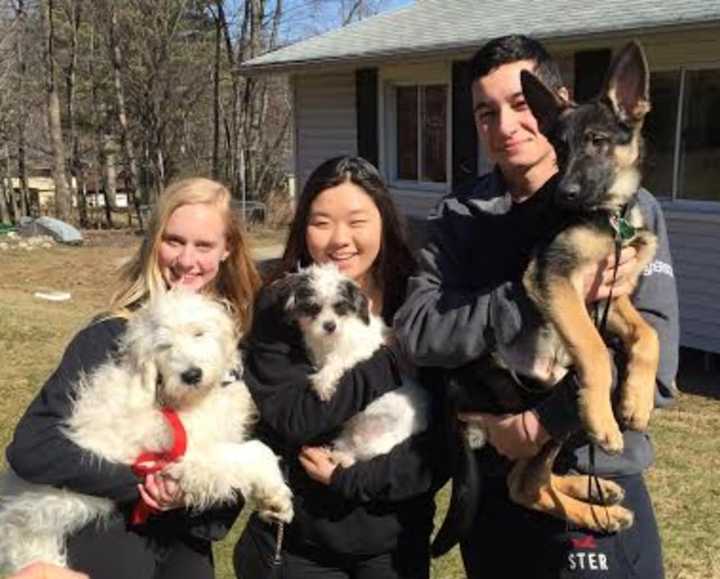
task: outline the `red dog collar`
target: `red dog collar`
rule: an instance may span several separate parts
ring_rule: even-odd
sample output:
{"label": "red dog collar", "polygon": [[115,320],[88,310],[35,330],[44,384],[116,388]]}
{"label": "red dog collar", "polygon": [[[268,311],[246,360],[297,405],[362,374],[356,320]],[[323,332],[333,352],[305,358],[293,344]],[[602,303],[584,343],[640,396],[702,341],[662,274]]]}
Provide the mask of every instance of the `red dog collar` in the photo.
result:
{"label": "red dog collar", "polygon": [[[175,462],[185,454],[187,447],[187,434],[179,417],[175,410],[168,408],[162,408],[161,411],[171,430],[173,443],[170,449],[162,452],[144,452],[139,455],[132,466],[133,473],[142,478],[161,470],[171,463]],[[136,504],[131,516],[130,523],[136,525],[145,523],[151,514],[155,514],[157,510],[146,503],[141,496]]]}

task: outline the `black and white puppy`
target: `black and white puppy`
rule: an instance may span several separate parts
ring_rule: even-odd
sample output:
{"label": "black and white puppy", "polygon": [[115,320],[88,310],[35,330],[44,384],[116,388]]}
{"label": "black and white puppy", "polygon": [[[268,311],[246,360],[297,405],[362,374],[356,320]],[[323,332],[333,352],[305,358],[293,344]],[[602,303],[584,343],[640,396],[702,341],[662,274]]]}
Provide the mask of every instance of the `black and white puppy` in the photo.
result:
{"label": "black and white puppy", "polygon": [[[301,329],[307,350],[317,370],[311,377],[311,386],[321,400],[328,401],[333,397],[340,379],[346,371],[372,356],[388,339],[390,331],[379,316],[371,314],[369,301],[355,283],[340,272],[334,264],[310,265],[284,278],[289,294],[285,308]],[[407,376],[403,376],[403,386],[383,395],[367,406],[365,410],[346,422],[339,437],[332,444],[332,459],[344,466],[349,466],[359,460],[367,460],[385,453],[410,436],[427,428],[429,411],[429,394]]]}

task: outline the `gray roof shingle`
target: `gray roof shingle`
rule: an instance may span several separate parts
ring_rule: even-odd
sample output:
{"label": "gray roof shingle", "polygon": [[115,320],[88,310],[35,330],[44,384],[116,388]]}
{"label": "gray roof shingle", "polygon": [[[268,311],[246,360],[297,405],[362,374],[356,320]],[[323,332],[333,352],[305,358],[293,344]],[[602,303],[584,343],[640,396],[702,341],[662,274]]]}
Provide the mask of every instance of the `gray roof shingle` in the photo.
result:
{"label": "gray roof shingle", "polygon": [[375,16],[349,26],[314,37],[263,55],[244,64],[245,70],[286,69],[313,63],[349,62],[367,59],[435,52],[475,47],[485,40],[502,34],[521,33],[544,39],[558,39],[618,32],[720,22],[720,0],[419,0],[416,4]]}

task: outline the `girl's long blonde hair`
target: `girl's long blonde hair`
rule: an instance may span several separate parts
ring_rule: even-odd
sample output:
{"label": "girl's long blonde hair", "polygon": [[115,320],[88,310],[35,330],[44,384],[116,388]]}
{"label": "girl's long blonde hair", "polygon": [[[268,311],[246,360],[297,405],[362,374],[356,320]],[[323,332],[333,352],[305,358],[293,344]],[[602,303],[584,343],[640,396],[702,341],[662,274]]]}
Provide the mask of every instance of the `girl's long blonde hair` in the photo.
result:
{"label": "girl's long blonde hair", "polygon": [[180,206],[191,204],[207,204],[219,208],[224,220],[228,257],[220,263],[218,274],[213,283],[205,290],[227,301],[237,318],[238,329],[244,333],[249,329],[254,298],[260,286],[260,280],[246,244],[246,236],[240,218],[231,208],[231,194],[224,185],[206,178],[188,178],[176,182],[167,187],[160,196],[151,216],[146,235],[137,253],[122,267],[117,289],[112,297],[110,306],[112,315],[128,317],[141,303],[167,290],[158,263],[158,252],[163,233],[171,215]]}

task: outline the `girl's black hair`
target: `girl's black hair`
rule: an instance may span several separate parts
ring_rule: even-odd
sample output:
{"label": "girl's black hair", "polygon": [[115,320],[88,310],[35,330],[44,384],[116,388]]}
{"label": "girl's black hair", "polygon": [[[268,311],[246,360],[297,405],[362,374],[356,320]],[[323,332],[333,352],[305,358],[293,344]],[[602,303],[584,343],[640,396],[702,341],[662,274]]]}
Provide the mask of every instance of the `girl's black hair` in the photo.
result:
{"label": "girl's black hair", "polygon": [[408,278],[414,272],[416,263],[408,241],[405,225],[398,212],[382,177],[373,165],[361,157],[347,156],[338,156],[325,161],[314,170],[308,179],[299,198],[283,256],[274,279],[295,270],[298,265],[307,266],[313,262],[306,245],[306,233],[312,204],[320,193],[348,181],[361,188],[374,202],[380,213],[382,227],[380,251],[373,266],[372,274],[383,293],[383,317],[392,316],[404,300]]}

